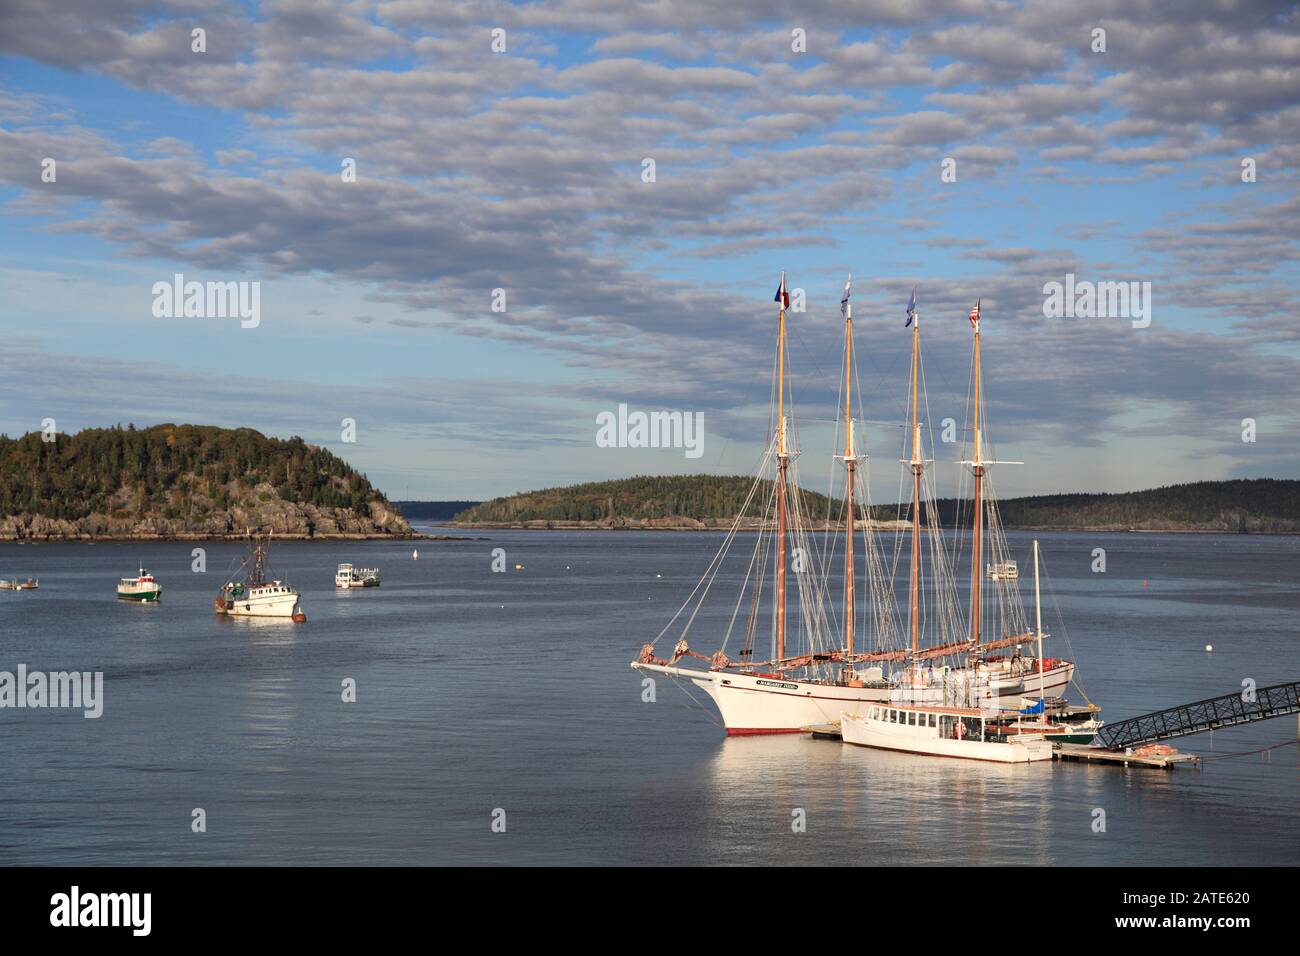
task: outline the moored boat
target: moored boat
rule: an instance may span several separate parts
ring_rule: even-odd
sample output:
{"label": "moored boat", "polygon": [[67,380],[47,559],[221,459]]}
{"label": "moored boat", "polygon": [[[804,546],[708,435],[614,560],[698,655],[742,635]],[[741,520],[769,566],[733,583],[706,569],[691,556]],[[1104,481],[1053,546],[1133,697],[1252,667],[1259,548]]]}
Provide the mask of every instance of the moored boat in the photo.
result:
{"label": "moored boat", "polygon": [[39,589],[39,581],[29,577],[27,579],[21,580],[16,578],[11,580],[0,580],[0,590],[34,590]]}
{"label": "moored boat", "polygon": [[293,586],[282,580],[270,578],[267,560],[267,548],[260,537],[252,540],[249,556],[243,560],[240,569],[244,574],[242,579],[233,579],[222,586],[214,602],[215,611],[220,615],[280,618],[290,619],[300,623],[307,619],[300,606],[300,595]]}
{"label": "moored boat", "polygon": [[841,722],[842,740],[849,744],[926,755],[973,759],[1007,763],[1025,763],[1052,760],[1052,744],[1041,737],[1008,732],[983,709],[940,704],[932,705],[891,701],[872,705],[860,713],[845,715]]}
{"label": "moored boat", "polygon": [[116,591],[119,600],[150,603],[159,602],[163,588],[153,575],[141,567],[137,577],[122,578],[117,586]]}
{"label": "moored boat", "polygon": [[381,583],[379,568],[355,568],[350,562],[338,565],[335,580],[335,586],[339,589],[378,587]]}
{"label": "moored boat", "polygon": [[986,572],[989,578],[996,581],[1009,580],[1017,580],[1019,576],[1017,561],[1008,559],[1004,561],[987,565]]}
{"label": "moored boat", "polygon": [[[851,401],[857,388],[849,282],[841,302],[844,325],[843,379],[837,440],[845,477],[842,518],[844,530],[844,608],[837,633],[824,602],[825,587],[809,558],[820,550],[809,541],[804,496],[798,484],[796,434],[790,393],[787,312],[790,301],[784,272],[775,297],[778,315],[772,398],[772,433],[747,500],[696,590],[655,640],[645,645],[631,666],[645,674],[661,674],[685,682],[707,693],[717,706],[728,735],[797,733],[814,724],[838,722],[842,713],[888,697],[891,685],[879,665],[893,658],[893,642],[886,637],[893,619],[881,560],[868,519],[867,483],[860,467],[864,460]],[[687,644],[686,635],[745,518],[761,517],[761,527],[735,608],[748,607],[719,638],[720,648],[710,656],[696,652]],[[694,603],[669,658],[655,657],[655,646]],[[857,546],[860,542],[870,587],[863,601],[855,595]],[[770,653],[762,652],[758,630],[762,619],[771,615]],[[735,626],[741,646],[734,659],[725,651]],[[708,665],[678,666],[688,657]],[[859,637],[859,625],[865,624],[868,641]]]}
{"label": "moored boat", "polygon": [[[841,304],[845,322],[844,355],[837,420],[846,480],[843,498],[843,608],[838,617],[825,605],[828,581],[811,569],[797,567],[791,596],[800,603],[791,623],[803,645],[794,649],[787,631],[787,558],[824,551],[822,569],[829,569],[835,548],[810,549],[801,522],[806,516],[795,469],[794,425],[787,393],[786,286],[784,273],[775,300],[780,303],[772,397],[772,434],[755,483],[732,528],[695,591],[654,641],[645,645],[631,666],[644,673],[661,674],[703,690],[716,703],[728,734],[792,733],[863,711],[864,705],[887,701],[924,671],[957,672],[1005,705],[1020,707],[1024,696],[1063,695],[1074,674],[1073,662],[1042,658],[1042,633],[1029,630],[1017,588],[1018,573],[994,576],[995,602],[982,588],[986,539],[992,567],[1013,568],[988,482],[989,458],[982,438],[979,303],[972,309],[974,446],[966,465],[973,479],[970,613],[964,622],[956,592],[956,565],[944,546],[920,412],[928,406],[921,357],[920,323],[914,291],[906,311],[912,342],[903,464],[911,494],[899,506],[899,520],[907,529],[896,545],[894,568],[904,548],[910,550],[906,615],[895,610],[893,582],[871,531],[869,504],[859,465],[866,460],[855,434],[851,396],[858,391],[848,283]],[[762,528],[744,571],[744,582],[717,652],[699,654],[686,640],[749,507],[762,519]],[[865,601],[857,597],[855,565],[859,535],[867,572]],[[656,657],[655,644],[684,619],[670,657]],[[770,653],[763,653],[757,639],[757,623],[770,615],[772,626]],[[739,654],[726,651],[734,630],[741,637]],[[1037,657],[1022,653],[1022,645],[1038,641]],[[922,562],[928,550],[926,584],[922,587]]]}

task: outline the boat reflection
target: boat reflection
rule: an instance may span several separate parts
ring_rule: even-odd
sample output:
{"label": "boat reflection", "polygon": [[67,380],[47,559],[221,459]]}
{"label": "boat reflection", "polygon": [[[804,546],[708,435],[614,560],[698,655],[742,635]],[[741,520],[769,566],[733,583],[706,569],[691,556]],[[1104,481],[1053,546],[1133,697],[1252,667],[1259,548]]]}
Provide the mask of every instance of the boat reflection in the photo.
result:
{"label": "boat reflection", "polygon": [[[789,863],[828,862],[816,847],[836,844],[829,861],[862,865],[939,864],[977,865],[1002,863],[1048,865],[1059,863],[1048,847],[1061,842],[1051,839],[1050,826],[1059,825],[1060,809],[1051,807],[1057,792],[1053,775],[1064,771],[1052,763],[1004,764],[908,754],[856,747],[795,734],[764,737],[729,737],[720,742],[707,767],[702,806],[692,838],[703,840],[718,862],[744,862],[750,850],[754,859],[766,858],[773,842],[790,847]],[[798,834],[792,829],[796,809],[804,812],[807,833]],[[1087,808],[1080,808],[1079,826],[1088,827]],[[852,860],[844,860],[844,847],[858,848]]]}

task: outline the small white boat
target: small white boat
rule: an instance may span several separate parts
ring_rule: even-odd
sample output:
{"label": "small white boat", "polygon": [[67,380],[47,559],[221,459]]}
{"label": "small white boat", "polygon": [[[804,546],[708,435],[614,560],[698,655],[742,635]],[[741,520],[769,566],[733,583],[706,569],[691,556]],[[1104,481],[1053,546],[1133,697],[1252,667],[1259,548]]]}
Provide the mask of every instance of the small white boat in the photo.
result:
{"label": "small white boat", "polygon": [[1017,562],[1013,560],[1008,560],[1000,562],[986,565],[987,576],[992,580],[1018,580],[1019,574]]}
{"label": "small white boat", "polygon": [[843,715],[841,719],[842,738],[845,743],[917,754],[964,758],[1006,763],[1022,763],[1051,760],[1053,746],[1040,735],[1003,732],[1004,728],[989,722],[992,715],[978,708],[889,702],[873,705],[858,713]]}
{"label": "small white boat", "polygon": [[414,560],[419,560],[419,554],[418,549],[413,549],[412,558]]}
{"label": "small white boat", "polygon": [[39,581],[29,577],[25,581],[17,579],[9,580],[0,580],[0,590],[34,590],[39,589]]}
{"label": "small white boat", "polygon": [[122,578],[116,588],[117,597],[122,600],[150,603],[159,602],[162,591],[162,587],[153,575],[141,567],[137,577]]}
{"label": "small white boat", "polygon": [[357,568],[348,562],[338,565],[335,580],[335,586],[339,589],[377,587],[381,584],[379,568]]}

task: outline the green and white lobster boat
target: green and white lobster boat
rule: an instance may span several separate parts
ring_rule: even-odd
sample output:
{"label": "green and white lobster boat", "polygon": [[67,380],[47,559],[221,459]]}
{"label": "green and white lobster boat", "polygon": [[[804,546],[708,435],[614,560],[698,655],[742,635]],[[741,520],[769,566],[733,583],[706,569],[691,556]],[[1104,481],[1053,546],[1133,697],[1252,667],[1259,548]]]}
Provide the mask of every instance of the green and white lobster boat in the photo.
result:
{"label": "green and white lobster boat", "polygon": [[153,575],[141,567],[138,576],[122,578],[117,587],[117,595],[120,600],[155,603],[160,600],[162,588]]}

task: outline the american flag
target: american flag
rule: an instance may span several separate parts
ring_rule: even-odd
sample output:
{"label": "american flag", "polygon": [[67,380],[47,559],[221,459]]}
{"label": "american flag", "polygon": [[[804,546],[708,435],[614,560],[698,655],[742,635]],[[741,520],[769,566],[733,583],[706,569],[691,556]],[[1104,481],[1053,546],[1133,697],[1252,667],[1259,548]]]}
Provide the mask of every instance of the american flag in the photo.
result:
{"label": "american flag", "polygon": [[978,329],[978,327],[980,316],[980,307],[979,300],[977,300],[977,304],[971,310],[968,316],[973,328]]}

